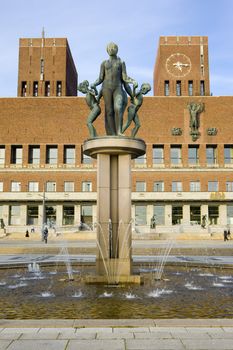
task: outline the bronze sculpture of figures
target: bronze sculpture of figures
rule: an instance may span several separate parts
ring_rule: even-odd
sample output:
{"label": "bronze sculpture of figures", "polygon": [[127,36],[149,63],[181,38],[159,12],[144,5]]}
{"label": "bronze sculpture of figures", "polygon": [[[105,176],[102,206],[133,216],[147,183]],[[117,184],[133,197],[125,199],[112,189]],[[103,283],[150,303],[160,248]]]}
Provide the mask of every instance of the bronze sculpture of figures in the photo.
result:
{"label": "bronze sculpture of figures", "polygon": [[[129,83],[134,84],[132,85],[137,86],[137,82],[127,76],[125,63],[117,56],[118,47],[115,43],[111,43],[107,45],[107,51],[109,55],[109,59],[102,62],[100,69],[99,77],[91,86],[91,88],[95,88],[97,86],[102,83],[102,94],[104,99],[105,105],[105,126],[107,135],[121,135],[122,133],[123,114],[127,104],[127,98],[126,91],[132,99],[132,92]],[[125,91],[123,88],[124,85]]]}
{"label": "bronze sculpture of figures", "polygon": [[131,132],[131,137],[135,137],[137,133],[140,126],[139,118],[137,113],[143,102],[143,95],[147,94],[151,89],[151,85],[147,83],[143,83],[145,84],[142,84],[140,89],[137,93],[136,91],[136,87],[133,88],[133,97],[131,100],[131,104],[128,108],[128,118],[126,124],[123,126],[122,133],[129,127],[132,121],[134,121],[135,125]]}
{"label": "bronze sculpture of figures", "polygon": [[[100,114],[101,113],[101,109],[99,105],[99,100],[102,96],[101,89],[99,95],[98,93],[96,89],[89,89],[89,82],[86,80],[79,84],[78,89],[82,93],[86,94],[86,100],[87,104],[91,110],[91,111],[87,119],[87,126],[89,130],[90,135],[92,138],[97,136],[96,130],[92,124]],[[96,98],[97,93],[98,95]]]}
{"label": "bronze sculpture of figures", "polygon": [[[127,75],[125,62],[124,62],[117,56],[118,50],[118,46],[112,42],[107,45],[107,51],[109,55],[109,58],[101,63],[99,78],[89,87],[89,83],[85,81],[78,85],[78,90],[87,95],[86,96],[86,101],[91,111],[88,117],[87,124],[90,134],[92,138],[97,136],[96,131],[92,124],[101,112],[99,104],[100,98],[103,96],[105,107],[105,126],[106,134],[112,136],[123,136],[123,132],[128,128],[132,121],[136,124],[131,133],[134,138],[140,126],[138,115],[137,113],[143,102],[143,96],[151,90],[150,84],[142,84],[141,89],[136,92],[136,88],[138,87],[138,83]],[[123,117],[128,101],[127,93],[131,100],[131,104],[128,109],[128,118],[123,128]],[[95,87],[102,84],[99,94]],[[133,84],[133,92],[132,90],[129,84]]]}

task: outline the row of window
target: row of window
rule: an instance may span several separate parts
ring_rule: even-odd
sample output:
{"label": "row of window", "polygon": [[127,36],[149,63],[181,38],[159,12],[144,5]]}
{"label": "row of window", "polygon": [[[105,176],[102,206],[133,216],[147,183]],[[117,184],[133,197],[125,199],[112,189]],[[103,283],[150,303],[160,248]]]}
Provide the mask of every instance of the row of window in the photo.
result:
{"label": "row of window", "polygon": [[[201,192],[201,185],[200,181],[190,181],[189,186],[189,192]],[[171,192],[183,192],[183,186],[181,181],[172,181],[171,186]],[[33,181],[29,181],[26,189],[30,192],[39,192],[39,182]],[[219,181],[208,181],[208,192],[219,192]],[[164,192],[165,190],[164,181],[156,181],[153,185],[153,192]],[[64,181],[64,192],[75,192],[75,183],[72,181]],[[45,192],[56,192],[56,182],[52,181],[45,182]],[[92,181],[83,181],[81,188],[82,192],[92,192]],[[17,181],[11,181],[11,192],[21,192],[22,188],[21,187],[21,182]],[[146,181],[136,181],[136,192],[146,192]],[[225,189],[226,192],[233,192],[233,181],[227,181]],[[3,182],[0,182],[0,193],[4,190]]]}
{"label": "row of window", "polygon": [[[76,152],[75,145],[63,145],[63,163],[74,165],[76,161]],[[58,164],[58,145],[46,145],[46,151],[45,160],[46,164]],[[207,165],[211,165],[218,164],[218,157],[219,157],[217,145],[206,145],[206,161]],[[28,152],[28,163],[38,165],[40,164],[41,150],[39,145],[29,145]],[[170,163],[174,165],[182,164],[182,145],[170,145]],[[22,164],[23,160],[23,145],[11,145],[11,164]],[[188,163],[191,165],[199,165],[199,156],[200,150],[199,145],[188,145]],[[164,145],[153,145],[153,164],[164,164],[165,159],[164,156]],[[224,164],[233,164],[233,145],[224,145]],[[5,164],[5,146],[0,146],[0,164]],[[82,151],[81,158],[82,164],[88,164],[92,163],[92,158],[85,155]],[[146,155],[145,155],[135,159],[135,164],[146,164]]]}
{"label": "row of window", "polygon": [[[40,165],[41,151],[39,145],[29,145],[28,152],[28,164]],[[54,164],[54,165],[58,163],[58,145],[46,145],[46,155],[45,160],[46,164]],[[75,164],[76,157],[75,154],[75,145],[64,145],[63,150],[63,164]],[[22,164],[23,160],[23,145],[11,145],[11,164]],[[0,146],[0,164],[5,164],[5,146]],[[82,151],[82,164],[89,164],[92,162],[92,158],[85,155]]]}
{"label": "row of window", "polygon": [[[33,181],[29,181],[28,183],[27,190],[30,192],[38,192],[39,190],[39,182]],[[45,183],[45,188],[43,189],[47,192],[56,192],[56,182],[52,181],[49,181]],[[64,192],[74,192],[75,190],[75,183],[71,181],[65,181],[64,184]],[[11,191],[14,192],[19,192],[22,190],[21,186],[21,182],[17,181],[12,181],[11,184]],[[82,184],[82,191],[85,192],[91,192],[92,190],[92,182],[90,181],[83,181]],[[3,182],[0,182],[0,191],[3,191]]]}
{"label": "row of window", "polygon": [[[185,81],[177,80],[176,83],[176,96],[182,96],[182,90],[184,87],[184,83],[186,86],[187,82]],[[164,94],[165,96],[169,96],[170,94],[170,82],[169,80],[165,80],[164,83]],[[191,96],[193,96],[194,95],[193,80],[189,80],[188,83],[188,89],[184,89],[188,91],[188,95]],[[206,81],[202,80],[200,82],[200,96],[205,96],[205,82]]]}
{"label": "row of window", "polygon": [[[200,192],[201,190],[201,185],[200,181],[190,181],[189,186],[190,193],[191,192]],[[181,181],[172,181],[171,186],[171,191],[174,192],[182,192],[183,190],[183,186]],[[155,181],[153,185],[153,191],[156,192],[165,192],[164,181]],[[208,181],[208,192],[218,192],[219,190],[219,182],[217,181]],[[136,181],[136,192],[146,192],[146,182],[144,181]],[[225,188],[226,192],[232,192],[233,190],[233,181],[228,181],[226,182],[226,186]]]}
{"label": "row of window", "polygon": [[[194,225],[196,224],[205,226],[207,224],[211,225],[215,225],[219,224],[219,206],[215,205],[208,205],[208,215],[201,215],[201,205],[190,205],[189,216],[189,224]],[[147,211],[147,205],[135,205],[135,224],[140,226],[141,225],[148,225]],[[155,225],[165,225],[165,205],[153,205],[153,218],[155,221]],[[182,224],[183,218],[183,205],[172,205],[172,210],[171,215],[172,225]],[[226,217],[227,224],[232,225],[233,223],[233,205],[227,205],[227,219]]]}
{"label": "row of window", "polygon": [[[206,165],[213,165],[218,164],[218,150],[217,145],[206,145],[205,153],[206,157]],[[182,145],[170,145],[170,164],[177,165],[182,164]],[[188,163],[191,165],[198,165],[199,163],[200,148],[199,145],[188,145]],[[165,159],[164,156],[164,145],[153,145],[153,164],[164,164]],[[233,164],[233,145],[224,145],[224,164]],[[135,160],[135,163],[141,164],[146,163],[146,157],[142,156]]]}
{"label": "row of window", "polygon": [[[21,96],[24,97],[29,96],[28,86],[28,82],[26,81],[22,81],[21,84]],[[49,97],[51,93],[51,86],[50,81],[45,81],[45,83],[44,96],[45,96]],[[32,95],[35,97],[39,96],[39,88],[38,81],[33,81],[33,88]],[[62,82],[60,81],[56,81],[56,96],[60,97],[61,95],[62,97]],[[43,74],[42,72],[41,74]]]}
{"label": "row of window", "polygon": [[[21,205],[10,205],[9,207],[8,222],[4,224],[15,225],[22,225],[21,210]],[[75,206],[71,204],[63,205],[62,216],[62,225],[74,225],[75,219]],[[149,225],[147,214],[147,205],[135,205],[135,223],[137,226],[144,225]],[[204,224],[204,218],[201,214],[201,205],[190,205],[189,216],[190,224]],[[27,205],[27,225],[39,225],[39,205]],[[155,222],[155,225],[165,225],[165,205],[153,205],[153,214]],[[47,205],[45,208],[46,223],[51,227],[56,226],[57,214],[56,205]],[[89,225],[91,225],[93,220],[93,205],[81,205],[81,214],[80,221]],[[205,216],[205,223],[212,225],[217,225],[219,220],[219,206],[215,205],[208,205],[208,222]],[[183,205],[172,205],[171,217],[172,225],[182,224],[183,218]],[[227,224],[233,224],[233,205],[227,205],[227,219],[226,217]],[[0,218],[3,218],[3,206],[0,205]]]}
{"label": "row of window", "polygon": [[[21,213],[22,207],[19,205],[9,205],[8,222],[4,224],[15,225],[21,225],[22,223]],[[75,219],[75,206],[71,204],[67,204],[62,206],[62,225],[74,225]],[[149,225],[147,214],[147,205],[135,205],[135,222],[136,226],[145,225]],[[190,224],[204,224],[203,219],[204,221],[203,215],[201,215],[201,205],[190,205],[189,216],[189,220]],[[27,205],[27,225],[39,225],[39,206],[33,204],[31,205]],[[46,205],[45,210],[45,219],[47,224],[51,227],[56,226],[57,218],[57,214],[56,205]],[[165,205],[158,205],[153,205],[153,216],[155,225],[165,225]],[[93,216],[93,205],[81,205],[81,214],[80,221],[89,225],[92,226]],[[183,223],[183,205],[172,205],[171,217],[172,225],[178,225]],[[208,205],[208,221],[205,220],[205,224],[216,225],[219,223],[219,206],[215,205]],[[227,224],[233,225],[233,205],[227,205]],[[0,218],[3,218],[3,206],[0,205]]]}
{"label": "row of window", "polygon": [[[10,205],[9,208],[8,218],[8,222],[3,224],[12,225],[22,225],[21,219],[22,221],[21,214],[21,205]],[[63,206],[62,215],[62,225],[74,225],[75,217],[75,206],[70,204]],[[27,205],[27,216],[26,225],[39,225],[39,205]],[[55,204],[54,206],[49,205],[45,207],[45,221],[50,228],[56,225],[57,217],[56,208]],[[87,224],[91,226],[92,224],[92,212],[93,210],[92,205],[81,205],[81,216],[80,221]],[[3,206],[0,205],[0,218],[4,217],[3,216]]]}

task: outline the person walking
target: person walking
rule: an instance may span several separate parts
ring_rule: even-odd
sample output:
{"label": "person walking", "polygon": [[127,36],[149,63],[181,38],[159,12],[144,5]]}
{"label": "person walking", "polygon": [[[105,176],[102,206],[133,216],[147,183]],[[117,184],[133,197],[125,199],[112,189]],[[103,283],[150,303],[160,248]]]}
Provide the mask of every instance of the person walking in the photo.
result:
{"label": "person walking", "polygon": [[48,229],[49,228],[45,227],[43,233],[43,238],[46,244],[47,244],[48,238]]}
{"label": "person walking", "polygon": [[227,241],[228,239],[228,232],[225,228],[224,233],[224,241]]}

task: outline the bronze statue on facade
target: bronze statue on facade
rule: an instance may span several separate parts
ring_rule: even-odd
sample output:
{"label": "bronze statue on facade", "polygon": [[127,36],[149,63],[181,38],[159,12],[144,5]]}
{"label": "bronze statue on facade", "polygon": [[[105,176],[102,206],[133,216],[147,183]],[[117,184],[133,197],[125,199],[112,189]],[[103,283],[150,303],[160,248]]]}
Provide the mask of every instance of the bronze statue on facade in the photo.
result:
{"label": "bronze statue on facade", "polygon": [[195,141],[200,135],[199,131],[198,130],[200,126],[199,115],[204,109],[204,105],[205,104],[201,103],[190,102],[187,106],[189,111],[190,117],[190,121],[189,125],[191,130],[190,131],[190,135],[192,136],[192,140]]}

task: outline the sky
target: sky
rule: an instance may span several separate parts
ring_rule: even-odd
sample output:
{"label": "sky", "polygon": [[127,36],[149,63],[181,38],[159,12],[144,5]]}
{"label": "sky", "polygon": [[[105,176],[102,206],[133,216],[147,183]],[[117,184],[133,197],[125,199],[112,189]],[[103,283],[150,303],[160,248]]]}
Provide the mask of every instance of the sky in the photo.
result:
{"label": "sky", "polygon": [[152,85],[154,64],[160,36],[180,35],[195,36],[208,36],[209,41],[210,86],[214,96],[233,95],[233,0],[227,0],[116,0],[19,0],[0,0],[0,90],[0,97],[15,97],[17,93],[18,63],[18,46],[20,37],[32,38],[41,36],[43,26],[47,37],[67,37],[79,77],[79,81],[88,80],[93,83],[98,76],[101,62],[108,57],[106,51],[106,45],[112,41],[118,44],[119,49],[118,56],[126,62],[128,75],[140,83],[147,82]]}

